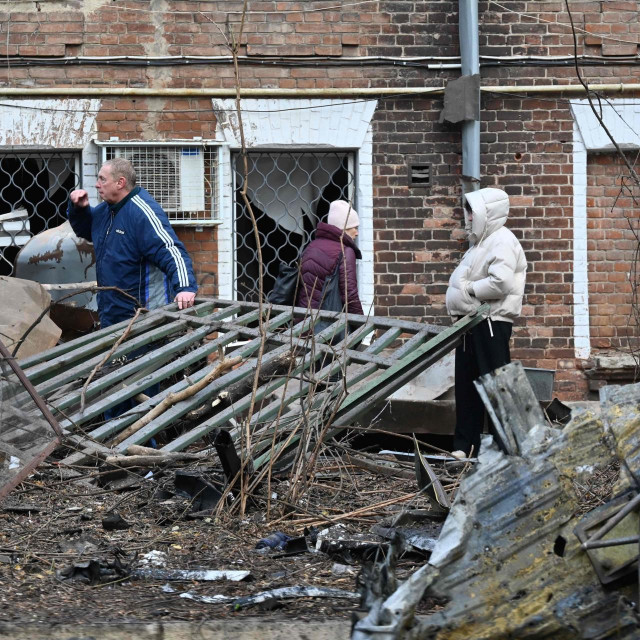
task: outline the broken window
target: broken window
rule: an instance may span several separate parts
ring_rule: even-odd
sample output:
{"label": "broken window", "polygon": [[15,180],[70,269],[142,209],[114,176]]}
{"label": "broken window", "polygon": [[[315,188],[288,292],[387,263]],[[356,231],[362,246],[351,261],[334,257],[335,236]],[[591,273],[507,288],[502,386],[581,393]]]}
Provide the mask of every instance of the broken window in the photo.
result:
{"label": "broken window", "polygon": [[[303,248],[311,239],[318,223],[326,218],[330,202],[339,199],[353,201],[356,185],[354,166],[354,154],[350,152],[253,152],[247,154],[247,169],[248,177],[247,196],[257,223],[263,261],[263,291],[265,295],[272,289],[280,263],[295,264]],[[238,301],[257,301],[259,288],[258,254],[251,216],[243,196],[245,164],[238,152],[232,156],[232,168],[235,178],[235,213],[233,233],[234,237],[236,262],[234,274],[234,290]]]}
{"label": "broken window", "polygon": [[67,194],[80,184],[79,165],[79,156],[74,152],[56,152],[3,152],[0,156],[0,275],[11,276],[14,271],[14,262],[20,248],[26,244],[31,237],[43,231],[61,225],[66,219]]}
{"label": "broken window", "polygon": [[136,170],[138,184],[147,190],[168,214],[169,220],[173,223],[200,225],[217,217],[219,212],[218,183],[218,147],[181,143],[176,145],[139,145],[135,146],[109,145],[104,148],[104,162],[119,157],[129,160]]}

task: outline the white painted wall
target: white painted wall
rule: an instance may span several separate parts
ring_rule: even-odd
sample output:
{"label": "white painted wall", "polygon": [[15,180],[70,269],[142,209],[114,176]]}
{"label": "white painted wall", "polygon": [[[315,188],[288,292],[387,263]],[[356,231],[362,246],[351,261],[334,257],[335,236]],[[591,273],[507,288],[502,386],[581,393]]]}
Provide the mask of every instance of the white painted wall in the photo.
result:
{"label": "white painted wall", "polygon": [[88,193],[90,201],[94,207],[99,203],[99,197],[96,187],[97,175],[102,162],[102,150],[95,143],[91,142],[83,147],[81,160],[82,166],[82,186]]}
{"label": "white painted wall", "polygon": [[574,341],[575,357],[581,359],[589,359],[590,347],[589,303],[588,296],[587,218],[587,152],[577,122],[574,121],[573,158],[573,190],[573,289]]}
{"label": "white painted wall", "polygon": [[68,99],[10,100],[6,99],[0,105],[0,147],[20,146],[24,151],[30,148],[34,151],[59,150],[76,150],[81,153],[81,159],[75,170],[82,175],[83,185],[93,202],[98,198],[95,188],[99,159],[98,148],[92,141],[96,133],[96,118],[102,102],[97,99]]}
{"label": "white painted wall", "polygon": [[3,99],[0,105],[0,146],[10,146],[33,147],[37,149],[80,149],[84,147],[95,132],[95,120],[102,101],[95,99],[69,99],[15,100]]}

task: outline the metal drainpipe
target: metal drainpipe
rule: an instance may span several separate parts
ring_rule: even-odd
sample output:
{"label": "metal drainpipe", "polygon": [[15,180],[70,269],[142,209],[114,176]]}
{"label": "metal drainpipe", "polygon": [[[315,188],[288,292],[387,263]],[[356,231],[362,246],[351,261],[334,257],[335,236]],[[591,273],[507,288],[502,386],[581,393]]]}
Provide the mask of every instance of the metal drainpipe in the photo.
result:
{"label": "metal drainpipe", "polygon": [[[459,0],[459,33],[461,60],[461,75],[472,75],[480,73],[479,60],[478,15],[478,0]],[[462,186],[463,194],[479,189],[480,175],[480,120],[473,120],[463,122],[462,133]],[[478,95],[478,104],[480,104],[480,95]]]}

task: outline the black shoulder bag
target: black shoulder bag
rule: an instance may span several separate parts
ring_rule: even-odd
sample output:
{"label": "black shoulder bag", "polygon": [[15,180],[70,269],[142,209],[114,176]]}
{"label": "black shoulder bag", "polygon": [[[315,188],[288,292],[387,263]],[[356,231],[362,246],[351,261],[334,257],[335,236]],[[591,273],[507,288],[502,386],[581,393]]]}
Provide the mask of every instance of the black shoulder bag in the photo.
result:
{"label": "black shoulder bag", "polygon": [[267,295],[267,301],[273,304],[293,306],[295,302],[295,297],[299,273],[298,261],[294,266],[289,265],[286,263],[280,263],[279,268],[278,275],[275,280],[272,290]]}
{"label": "black shoulder bag", "polygon": [[[321,299],[320,310],[328,311],[341,312],[344,307],[340,291],[340,266],[345,256],[341,253],[331,274],[325,281],[323,286]],[[318,320],[314,326],[314,333],[317,334],[331,325],[333,321]],[[333,337],[332,342],[337,342],[343,339],[344,332],[340,331]]]}

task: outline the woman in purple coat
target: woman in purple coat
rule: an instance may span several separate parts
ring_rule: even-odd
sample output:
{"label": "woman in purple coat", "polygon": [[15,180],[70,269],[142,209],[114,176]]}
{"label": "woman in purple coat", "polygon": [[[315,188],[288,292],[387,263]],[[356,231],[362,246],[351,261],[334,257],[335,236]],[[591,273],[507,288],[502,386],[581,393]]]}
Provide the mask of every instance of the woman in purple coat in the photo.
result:
{"label": "woman in purple coat", "polygon": [[363,315],[363,311],[358,292],[356,272],[356,259],[361,259],[361,253],[355,243],[358,232],[359,218],[357,213],[347,201],[339,200],[330,203],[327,223],[319,222],[314,239],[303,252],[301,262],[301,277],[296,306],[314,309],[320,309],[323,287],[326,279],[332,274],[339,260],[339,279],[341,298],[346,307],[346,312]]}

